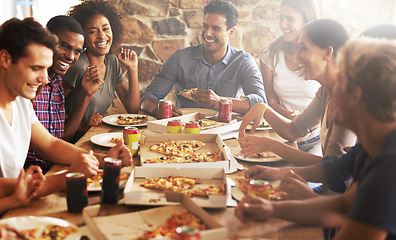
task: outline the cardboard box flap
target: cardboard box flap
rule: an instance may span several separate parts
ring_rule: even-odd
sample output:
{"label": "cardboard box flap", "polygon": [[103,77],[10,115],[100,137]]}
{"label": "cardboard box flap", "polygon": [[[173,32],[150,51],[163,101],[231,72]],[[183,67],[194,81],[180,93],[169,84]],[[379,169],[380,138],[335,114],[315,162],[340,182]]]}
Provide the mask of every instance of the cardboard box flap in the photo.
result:
{"label": "cardboard box flap", "polygon": [[124,189],[124,196],[125,204],[134,205],[150,205],[155,206],[170,205],[174,205],[176,201],[172,192],[146,188],[139,185],[147,179],[161,177],[175,176],[194,177],[200,179],[196,185],[191,189],[200,188],[204,188],[212,185],[217,186],[223,186],[225,191],[225,195],[210,195],[206,197],[195,196],[191,198],[195,203],[202,207],[209,208],[222,208],[226,207],[227,201],[227,197],[230,193],[227,186],[227,181],[224,170],[223,168],[166,168],[168,167],[159,168],[135,167],[130,176]]}
{"label": "cardboard box flap", "polygon": [[165,223],[168,218],[174,213],[180,212],[186,210],[200,218],[206,225],[210,229],[199,232],[203,240],[220,239],[227,239],[227,233],[226,229],[201,208],[194,203],[190,198],[182,194],[175,194],[174,198],[179,200],[178,205],[155,208],[137,212],[120,214],[108,216],[98,216],[100,209],[100,205],[89,206],[83,209],[83,217],[86,224],[91,231],[100,240],[111,240],[132,239],[136,239],[145,232]]}

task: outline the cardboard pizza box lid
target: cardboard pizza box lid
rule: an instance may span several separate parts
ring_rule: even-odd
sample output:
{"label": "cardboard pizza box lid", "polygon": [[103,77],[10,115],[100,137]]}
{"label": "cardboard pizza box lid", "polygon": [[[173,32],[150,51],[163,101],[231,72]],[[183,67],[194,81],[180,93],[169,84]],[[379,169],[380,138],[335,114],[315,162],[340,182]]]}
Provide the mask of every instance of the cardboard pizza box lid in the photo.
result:
{"label": "cardboard pizza box lid", "polygon": [[202,240],[221,239],[227,239],[227,230],[210,215],[196,204],[186,195],[175,193],[173,196],[173,200],[177,202],[177,205],[161,207],[135,212],[105,216],[98,216],[100,211],[100,205],[95,205],[84,208],[83,213],[83,219],[90,230],[98,240],[113,240],[136,239],[143,234],[146,230],[150,230],[166,222],[166,221],[172,214],[187,210],[197,216],[208,226],[209,230],[200,231],[200,233]]}
{"label": "cardboard pizza box lid", "polygon": [[[233,157],[231,152],[226,150],[226,145],[218,134],[147,134],[143,132],[140,138],[140,165],[144,167],[156,167],[185,168],[189,167],[196,168],[223,168],[227,173],[231,168],[231,164],[230,162]],[[155,144],[162,142],[168,141],[171,140],[198,140],[204,142],[206,145],[195,153],[200,153],[220,151],[223,157],[223,161],[212,162],[192,163],[145,163],[143,162],[147,159],[157,158],[165,155],[150,150],[150,147]]]}
{"label": "cardboard pizza box lid", "polygon": [[124,189],[124,200],[126,205],[145,205],[152,206],[173,205],[177,204],[173,199],[175,193],[174,192],[151,189],[142,187],[139,185],[147,179],[160,177],[179,176],[200,178],[199,182],[192,188],[205,187],[212,185],[217,186],[224,186],[225,191],[226,191],[224,195],[211,195],[207,197],[203,197],[195,196],[191,197],[192,201],[201,207],[208,208],[225,208],[227,205],[227,198],[230,194],[224,169],[220,168],[155,168],[135,167],[128,180]]}
{"label": "cardboard pizza box lid", "polygon": [[[172,120],[179,119],[183,123],[190,121],[196,121],[200,119],[204,119],[207,115],[202,113],[196,112],[198,113],[193,113],[171,118],[151,121],[147,121],[147,129],[154,132],[167,133],[167,123]],[[201,131],[200,132],[204,134],[208,133],[213,134],[223,134],[234,131],[239,129],[242,121],[238,114],[232,114],[232,120],[229,122],[219,122],[215,125],[205,127],[201,127]],[[208,119],[216,121],[216,117],[212,117]]]}

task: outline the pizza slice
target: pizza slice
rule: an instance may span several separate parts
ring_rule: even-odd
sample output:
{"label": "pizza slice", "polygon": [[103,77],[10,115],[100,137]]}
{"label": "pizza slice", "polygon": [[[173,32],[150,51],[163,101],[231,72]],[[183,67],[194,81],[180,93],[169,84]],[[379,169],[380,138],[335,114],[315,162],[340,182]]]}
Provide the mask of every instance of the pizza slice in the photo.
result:
{"label": "pizza slice", "polygon": [[189,155],[197,151],[202,148],[206,144],[202,142],[197,140],[181,140],[179,141],[168,141],[155,144],[150,147],[150,150],[170,156],[184,156]]}
{"label": "pizza slice", "polygon": [[205,127],[212,126],[218,124],[218,122],[213,120],[207,119],[202,119],[198,120],[198,122],[200,126],[200,127],[204,128]]}
{"label": "pizza slice", "polygon": [[185,97],[189,99],[194,101],[193,94],[195,94],[198,90],[197,88],[194,88],[190,89],[185,89],[177,94]]}
{"label": "pizza slice", "polygon": [[161,190],[167,190],[175,192],[182,192],[185,190],[189,189],[195,185],[199,180],[199,178],[186,177],[178,176],[170,176],[168,177],[150,178],[141,183],[141,186],[147,188]]}
{"label": "pizza slice", "polygon": [[200,154],[196,154],[194,153],[190,155],[184,156],[166,156],[155,158],[148,159],[144,160],[144,163],[148,164],[153,163],[186,163],[207,162],[212,162],[221,161],[223,160],[222,155],[220,151],[216,151],[218,152],[209,152]]}
{"label": "pizza slice", "polygon": [[62,240],[69,236],[71,234],[78,231],[77,230],[77,229],[73,227],[67,226],[67,227],[56,225],[47,225],[41,235],[41,238],[39,239],[51,239]]}
{"label": "pizza slice", "polygon": [[211,185],[207,187],[199,187],[192,190],[187,191],[186,193],[187,195],[200,196],[219,195],[225,195],[225,190],[224,186],[217,186]]}
{"label": "pizza slice", "polygon": [[250,157],[255,158],[275,158],[279,156],[275,154],[270,152],[260,152],[262,153],[257,153],[250,156]]}

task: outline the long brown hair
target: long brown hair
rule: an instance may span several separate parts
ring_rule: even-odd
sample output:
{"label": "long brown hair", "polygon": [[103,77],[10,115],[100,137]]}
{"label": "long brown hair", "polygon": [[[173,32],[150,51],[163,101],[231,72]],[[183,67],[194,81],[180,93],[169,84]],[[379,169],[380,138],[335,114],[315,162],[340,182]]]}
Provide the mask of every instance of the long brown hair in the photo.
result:
{"label": "long brown hair", "polygon": [[[287,6],[291,8],[297,12],[301,15],[303,19],[305,24],[307,24],[312,21],[319,19],[319,9],[316,0],[283,0],[280,7]],[[275,68],[279,60],[278,57],[280,50],[286,49],[288,44],[289,43],[285,42],[283,36],[281,36],[269,45],[267,49],[265,49],[264,53],[269,55],[271,61],[272,69],[276,69]]]}

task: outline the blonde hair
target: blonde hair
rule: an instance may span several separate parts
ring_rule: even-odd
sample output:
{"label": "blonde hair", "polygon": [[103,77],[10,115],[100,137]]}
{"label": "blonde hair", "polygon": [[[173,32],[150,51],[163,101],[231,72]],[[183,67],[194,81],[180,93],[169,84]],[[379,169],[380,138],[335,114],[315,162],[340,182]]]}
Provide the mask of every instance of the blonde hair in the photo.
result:
{"label": "blonde hair", "polygon": [[360,39],[348,42],[340,51],[337,60],[340,70],[341,75],[345,76],[347,90],[349,91],[358,86],[362,91],[362,97],[370,113],[379,120],[386,122],[396,121],[396,42],[390,40],[368,39]]}

